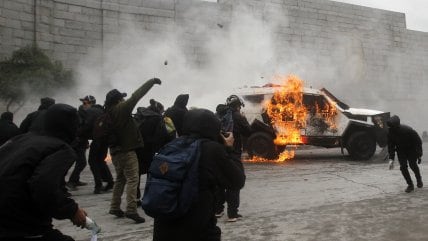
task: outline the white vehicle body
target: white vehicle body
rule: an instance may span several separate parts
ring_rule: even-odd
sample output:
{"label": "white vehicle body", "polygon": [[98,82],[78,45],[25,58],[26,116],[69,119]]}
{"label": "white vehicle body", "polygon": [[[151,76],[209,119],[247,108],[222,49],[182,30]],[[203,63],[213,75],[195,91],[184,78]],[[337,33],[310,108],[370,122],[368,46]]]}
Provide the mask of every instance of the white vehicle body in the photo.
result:
{"label": "white vehicle body", "polygon": [[[335,123],[334,128],[326,127],[324,123],[320,129],[320,118],[314,119],[309,113],[307,116],[306,125],[300,131],[302,138],[305,139],[305,144],[326,147],[339,147],[346,148],[353,157],[361,159],[368,159],[374,154],[376,142],[381,146],[386,146],[386,128],[384,123],[389,117],[389,112],[385,112],[367,109],[351,108],[339,100],[324,88],[320,90],[309,88],[303,88],[303,101],[305,106],[310,110],[312,103],[332,105],[337,110],[337,114],[334,118]],[[271,133],[277,133],[281,131],[278,127],[271,123],[263,117],[265,102],[271,100],[275,92],[280,90],[282,86],[275,86],[271,87],[258,87],[242,88],[233,93],[241,97],[245,104],[245,111],[243,112],[250,124],[255,123],[253,127],[255,132],[266,131]],[[268,131],[265,127],[261,128],[261,122],[268,126],[274,130]],[[361,147],[356,149],[357,141]],[[257,155],[261,153],[253,153]]]}

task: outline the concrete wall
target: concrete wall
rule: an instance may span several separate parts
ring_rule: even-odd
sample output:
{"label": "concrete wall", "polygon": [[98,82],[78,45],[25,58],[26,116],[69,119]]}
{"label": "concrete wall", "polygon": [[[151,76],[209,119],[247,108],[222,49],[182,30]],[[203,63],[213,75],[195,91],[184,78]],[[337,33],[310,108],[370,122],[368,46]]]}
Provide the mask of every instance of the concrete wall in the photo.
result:
{"label": "concrete wall", "polygon": [[[346,98],[346,91],[355,91],[361,93],[357,102],[361,104],[373,103],[379,99],[386,100],[388,108],[393,111],[395,106],[406,107],[417,97],[428,100],[424,93],[428,86],[425,80],[428,75],[428,33],[406,30],[405,14],[324,0],[221,0],[217,3],[186,0],[0,0],[0,58],[6,58],[16,49],[31,43],[36,39],[38,45],[54,58],[63,61],[66,67],[73,68],[85,56],[90,52],[102,56],[103,50],[115,43],[120,36],[120,30],[130,22],[136,27],[154,34],[171,31],[179,27],[184,29],[181,45],[185,47],[189,62],[198,65],[203,65],[206,60],[204,49],[200,47],[210,37],[198,35],[197,26],[205,26],[215,32],[219,23],[226,28],[233,20],[234,13],[245,12],[262,19],[267,24],[275,22],[274,35],[277,61],[285,63],[294,62],[289,67],[291,72],[295,70],[310,80],[317,79],[330,87],[341,96]],[[297,63],[304,63],[300,67]]]}

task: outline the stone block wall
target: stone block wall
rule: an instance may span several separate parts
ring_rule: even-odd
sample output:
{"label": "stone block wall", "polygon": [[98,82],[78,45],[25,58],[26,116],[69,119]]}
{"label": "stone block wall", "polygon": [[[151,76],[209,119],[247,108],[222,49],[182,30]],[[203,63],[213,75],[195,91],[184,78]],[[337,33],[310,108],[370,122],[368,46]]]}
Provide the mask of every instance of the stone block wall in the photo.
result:
{"label": "stone block wall", "polygon": [[[305,79],[315,82],[323,83],[331,88],[333,93],[340,93],[338,97],[346,97],[346,91],[361,93],[356,102],[364,106],[372,106],[392,110],[404,108],[416,99],[428,100],[424,92],[427,88],[428,66],[428,33],[406,29],[405,14],[325,0],[220,0],[216,3],[192,0],[2,0],[0,3],[0,58],[6,58],[16,49],[36,41],[38,45],[54,58],[62,61],[66,67],[72,68],[89,53],[97,53],[102,58],[103,50],[115,44],[120,37],[121,30],[129,24],[153,34],[183,29],[180,45],[184,47],[189,63],[202,66],[207,60],[203,45],[210,37],[208,33],[217,34],[220,26],[226,30],[232,23],[236,13],[244,12],[262,20],[265,25],[272,28],[275,47],[276,62],[284,63],[283,67],[291,72],[295,71]],[[201,26],[205,26],[204,35],[199,31]]]}

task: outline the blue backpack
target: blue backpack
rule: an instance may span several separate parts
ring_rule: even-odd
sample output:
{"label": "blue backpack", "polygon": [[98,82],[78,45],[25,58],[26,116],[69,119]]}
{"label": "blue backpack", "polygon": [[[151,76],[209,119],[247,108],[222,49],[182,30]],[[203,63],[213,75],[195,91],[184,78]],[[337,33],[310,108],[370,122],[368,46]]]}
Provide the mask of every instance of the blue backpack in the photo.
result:
{"label": "blue backpack", "polygon": [[142,201],[142,207],[146,214],[154,218],[173,219],[178,218],[186,214],[189,210],[192,203],[197,199],[198,193],[198,170],[200,154],[200,147],[201,139],[195,139],[187,137],[179,137],[170,142],[160,149],[159,153],[155,155],[149,169]]}

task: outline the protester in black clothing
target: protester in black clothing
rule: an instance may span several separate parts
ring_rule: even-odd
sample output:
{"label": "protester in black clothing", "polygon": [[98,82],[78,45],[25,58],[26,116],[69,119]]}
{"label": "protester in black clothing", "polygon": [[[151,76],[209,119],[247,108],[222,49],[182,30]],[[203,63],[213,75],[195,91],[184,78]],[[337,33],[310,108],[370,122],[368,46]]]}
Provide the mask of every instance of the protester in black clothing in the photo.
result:
{"label": "protester in black clothing", "polygon": [[182,134],[183,118],[185,114],[186,114],[188,110],[186,106],[187,106],[189,98],[189,94],[181,94],[177,96],[173,106],[167,109],[165,113],[165,116],[170,117],[172,120],[176,129],[178,136],[181,136]]}
{"label": "protester in black clothing", "polygon": [[414,185],[412,179],[408,170],[409,165],[415,175],[417,183],[417,188],[422,188],[423,184],[419,168],[418,166],[421,162],[421,158],[423,154],[422,145],[422,141],[420,137],[416,131],[410,127],[404,124],[400,124],[400,120],[398,116],[394,115],[386,122],[389,128],[388,137],[389,164],[389,168],[393,170],[393,164],[396,152],[397,154],[401,172],[408,185],[404,192],[412,192],[414,189]]}
{"label": "protester in black clothing", "polygon": [[11,112],[5,112],[1,114],[0,121],[0,146],[4,144],[6,141],[15,136],[21,133],[20,132],[19,128],[13,123],[13,113]]}
{"label": "protester in black clothing", "polygon": [[[172,140],[168,134],[163,117],[164,107],[161,103],[153,99],[150,99],[150,105],[147,107],[138,107],[137,112],[134,116],[138,126],[138,128],[143,138],[144,146],[135,150],[139,161],[139,169],[140,179],[142,174],[146,174],[149,168],[155,154],[160,148],[168,142]],[[140,189],[140,185],[138,185],[137,198],[140,199],[141,195]]]}
{"label": "protester in black clothing", "polygon": [[69,180],[66,185],[71,191],[77,190],[77,186],[84,186],[88,183],[80,181],[80,175],[86,166],[87,165],[86,152],[89,146],[90,131],[92,126],[88,125],[88,118],[92,117],[88,115],[88,110],[95,101],[96,101],[94,97],[89,95],[79,99],[83,103],[79,107],[78,112],[79,120],[79,124],[75,141],[72,144],[73,149],[76,151],[77,157],[74,168],[72,172],[69,177]]}
{"label": "protester in black clothing", "polygon": [[74,139],[78,122],[76,109],[68,105],[62,104],[55,104],[48,109],[45,117],[45,133],[32,132],[14,137],[4,145],[0,147],[0,240],[12,241],[16,240],[47,241],[74,241],[71,237],[64,235],[58,230],[53,229],[52,218],[59,219],[70,219],[76,226],[84,227],[86,220],[86,212],[80,208],[76,202],[66,196],[64,184],[64,176],[76,157],[74,151],[69,145]]}
{"label": "protester in black clothing", "polygon": [[183,125],[183,135],[199,138],[204,138],[201,144],[201,156],[199,162],[199,188],[197,201],[193,203],[188,213],[183,217],[173,220],[164,220],[155,218],[154,223],[153,241],[199,241],[203,240],[216,241],[221,240],[221,232],[220,228],[216,226],[217,221],[215,217],[215,191],[217,186],[228,189],[238,189],[242,188],[245,182],[245,177],[242,163],[231,155],[233,151],[233,133],[226,137],[220,135],[220,122],[216,116],[211,111],[203,109],[191,110],[185,115]]}
{"label": "protester in black clothing", "polygon": [[51,105],[55,104],[55,100],[54,99],[47,97],[43,97],[45,98],[41,98],[41,103],[37,111],[35,111],[27,115],[25,119],[22,121],[20,127],[21,133],[26,133],[30,131],[34,131],[38,132],[43,131],[44,125],[44,115],[46,111]]}
{"label": "protester in black clothing", "polygon": [[[83,103],[84,117],[80,126],[78,130],[78,134],[82,139],[87,140],[92,140],[89,151],[88,162],[89,165],[94,178],[95,185],[94,190],[94,194],[99,194],[108,191],[112,189],[114,184],[113,178],[109,168],[105,161],[108,151],[108,144],[104,143],[101,143],[97,140],[93,140],[92,135],[94,126],[96,119],[104,113],[104,108],[100,105],[96,105],[96,100],[94,96],[89,95],[80,99]],[[103,181],[107,182],[107,185],[103,187]]]}
{"label": "protester in black clothing", "polygon": [[[227,98],[226,104],[230,110],[222,110],[227,116],[227,112],[231,112],[231,115],[233,123],[232,131],[235,141],[233,147],[234,151],[232,152],[237,160],[241,160],[241,158],[243,145],[242,136],[248,137],[251,133],[251,128],[247,120],[240,112],[241,108],[244,104],[239,97],[235,95],[232,95]],[[243,216],[238,213],[240,201],[240,189],[226,189],[226,190],[219,188],[217,192],[217,199],[216,216],[221,217],[224,212],[224,203],[227,202],[227,213],[229,222],[234,222]]]}
{"label": "protester in black clothing", "polygon": [[139,130],[143,138],[144,143],[144,147],[140,149],[137,154],[141,163],[141,174],[146,174],[151,163],[153,157],[156,152],[164,145],[171,140],[168,135],[163,118],[164,108],[162,104],[158,102],[151,98],[150,102],[150,106],[146,107],[138,107],[137,112],[134,117],[138,125]]}

